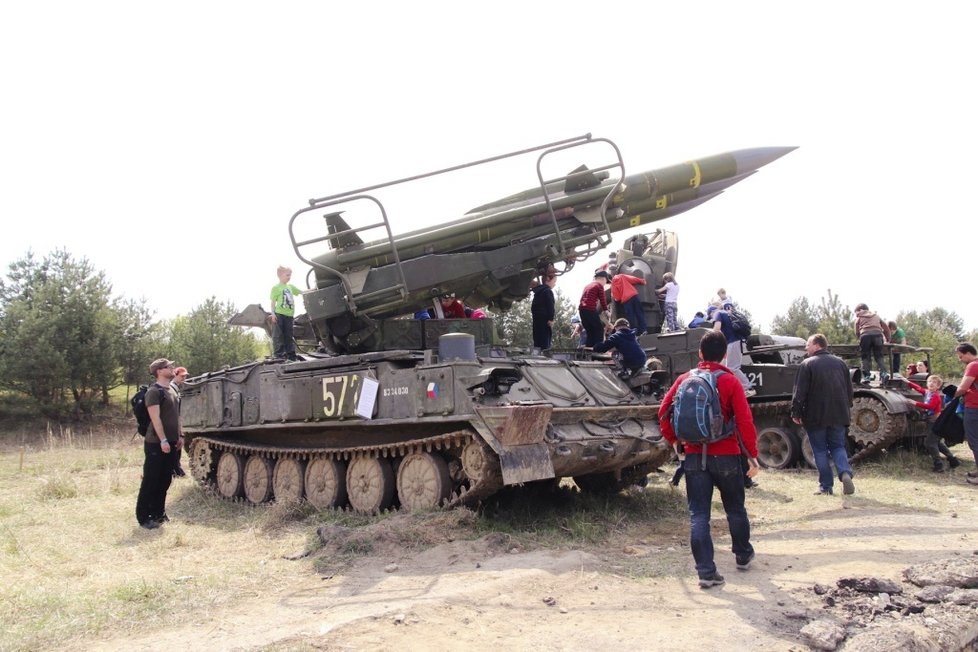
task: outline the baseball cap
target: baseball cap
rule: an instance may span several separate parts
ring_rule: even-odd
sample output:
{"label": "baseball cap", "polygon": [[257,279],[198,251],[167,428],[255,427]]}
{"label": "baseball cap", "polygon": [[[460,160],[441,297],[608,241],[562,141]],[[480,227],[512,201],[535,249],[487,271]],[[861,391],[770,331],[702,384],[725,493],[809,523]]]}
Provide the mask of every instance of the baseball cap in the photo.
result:
{"label": "baseball cap", "polygon": [[153,361],[150,365],[149,370],[151,374],[155,375],[158,370],[168,367],[172,367],[173,363],[169,360],[165,358],[161,358]]}

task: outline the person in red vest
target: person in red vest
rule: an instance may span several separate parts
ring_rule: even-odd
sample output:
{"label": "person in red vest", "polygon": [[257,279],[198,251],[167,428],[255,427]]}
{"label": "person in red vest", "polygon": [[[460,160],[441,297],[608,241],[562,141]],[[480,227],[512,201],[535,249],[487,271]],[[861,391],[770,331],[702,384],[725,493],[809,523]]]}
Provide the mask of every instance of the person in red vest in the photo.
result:
{"label": "person in red vest", "polygon": [[640,336],[647,332],[647,325],[639,294],[635,287],[637,285],[646,285],[646,279],[623,273],[616,273],[611,280],[611,294],[613,301],[620,303],[624,313],[624,317]]}

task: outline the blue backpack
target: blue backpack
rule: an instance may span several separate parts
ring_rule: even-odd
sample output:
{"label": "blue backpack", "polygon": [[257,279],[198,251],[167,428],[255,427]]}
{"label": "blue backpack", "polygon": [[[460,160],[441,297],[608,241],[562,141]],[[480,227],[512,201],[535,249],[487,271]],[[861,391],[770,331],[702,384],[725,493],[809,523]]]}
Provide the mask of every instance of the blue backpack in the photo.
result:
{"label": "blue backpack", "polygon": [[690,371],[688,376],[680,384],[674,396],[672,405],[671,424],[676,437],[683,442],[702,445],[704,465],[709,444],[729,437],[734,430],[734,421],[724,422],[717,387],[717,377],[726,372],[722,370],[710,371],[698,368]]}

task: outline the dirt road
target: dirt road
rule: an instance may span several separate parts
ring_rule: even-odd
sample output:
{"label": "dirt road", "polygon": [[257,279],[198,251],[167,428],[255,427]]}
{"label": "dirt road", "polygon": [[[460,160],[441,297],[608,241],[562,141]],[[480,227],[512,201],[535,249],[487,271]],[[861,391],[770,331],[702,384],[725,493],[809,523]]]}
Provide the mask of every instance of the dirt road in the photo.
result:
{"label": "dirt road", "polygon": [[[220,613],[208,613],[202,604],[195,620],[134,639],[100,641],[96,647],[112,650],[185,649],[213,650],[288,649],[369,650],[513,649],[555,650],[646,649],[663,650],[810,650],[800,630],[811,621],[827,617],[848,626],[848,646],[858,633],[873,627],[884,631],[902,623],[912,624],[909,616],[890,611],[855,620],[838,605],[830,607],[814,587],[835,587],[839,578],[873,576],[901,582],[906,596],[919,589],[902,580],[905,568],[937,559],[973,558],[978,546],[975,503],[968,488],[950,484],[946,502],[925,509],[902,507],[889,500],[858,494],[844,503],[840,497],[826,498],[802,518],[785,510],[769,515],[752,513],[765,503],[791,502],[770,479],[749,498],[757,558],[749,572],[735,570],[724,519],[713,516],[719,570],[728,580],[722,588],[699,589],[683,531],[617,538],[601,549],[523,549],[505,535],[491,534],[476,540],[452,540],[451,533],[422,550],[376,536],[371,552],[335,574],[317,575],[309,558],[296,561],[291,585],[240,603]],[[978,634],[978,621],[973,606],[955,613],[950,625],[931,616],[930,629],[961,628],[960,640]],[[405,515],[396,515],[378,526],[393,529]],[[318,555],[335,554],[329,543]]]}

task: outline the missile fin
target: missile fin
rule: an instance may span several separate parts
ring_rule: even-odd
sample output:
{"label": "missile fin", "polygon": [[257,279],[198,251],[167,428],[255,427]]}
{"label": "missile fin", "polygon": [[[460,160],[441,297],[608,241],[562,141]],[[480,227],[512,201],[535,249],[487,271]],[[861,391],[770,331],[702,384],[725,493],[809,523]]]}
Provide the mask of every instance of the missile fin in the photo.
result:
{"label": "missile fin", "polygon": [[342,249],[356,245],[363,244],[362,239],[351,228],[342,216],[342,212],[335,212],[324,216],[326,223],[328,234],[337,234],[337,237],[327,239],[331,249]]}

